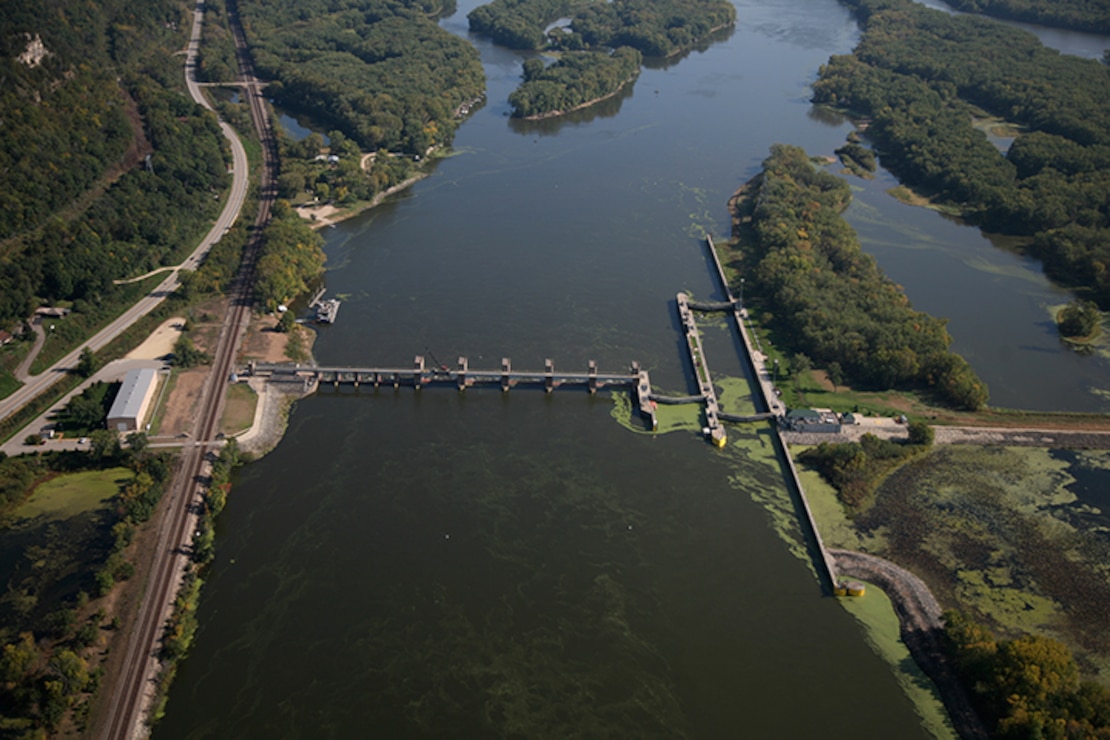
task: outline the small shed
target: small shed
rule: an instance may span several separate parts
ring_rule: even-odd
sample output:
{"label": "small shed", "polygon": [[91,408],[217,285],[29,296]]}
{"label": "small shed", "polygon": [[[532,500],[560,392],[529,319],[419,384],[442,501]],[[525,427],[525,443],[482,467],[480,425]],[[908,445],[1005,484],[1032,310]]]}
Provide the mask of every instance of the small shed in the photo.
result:
{"label": "small shed", "polygon": [[0,346],[3,346],[9,343],[13,340],[13,335],[7,331],[0,329]]}
{"label": "small shed", "polygon": [[134,431],[141,429],[151,404],[157,384],[157,376],[155,368],[141,368],[128,372],[107,416],[107,427],[111,430],[119,432]]}

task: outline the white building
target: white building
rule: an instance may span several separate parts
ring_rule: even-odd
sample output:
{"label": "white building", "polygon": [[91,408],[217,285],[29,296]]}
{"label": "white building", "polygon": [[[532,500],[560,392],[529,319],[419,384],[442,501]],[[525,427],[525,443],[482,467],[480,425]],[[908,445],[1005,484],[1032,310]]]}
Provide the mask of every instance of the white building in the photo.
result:
{"label": "white building", "polygon": [[141,430],[145,418],[150,409],[150,405],[157,385],[157,374],[154,368],[143,368],[129,371],[126,376],[108,414],[107,422],[108,429],[120,432]]}

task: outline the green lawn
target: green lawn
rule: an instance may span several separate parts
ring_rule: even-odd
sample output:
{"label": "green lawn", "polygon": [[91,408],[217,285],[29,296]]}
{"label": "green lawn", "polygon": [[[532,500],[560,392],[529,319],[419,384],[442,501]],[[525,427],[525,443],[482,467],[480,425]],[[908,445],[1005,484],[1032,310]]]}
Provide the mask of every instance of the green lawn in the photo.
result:
{"label": "green lawn", "polygon": [[0,370],[0,399],[5,398],[20,388],[22,384],[9,372],[5,370]]}
{"label": "green lawn", "polygon": [[52,519],[66,519],[100,507],[135,476],[128,468],[116,467],[110,469],[90,471],[60,475],[38,486],[27,501],[14,512],[14,519],[32,519],[42,516]]}

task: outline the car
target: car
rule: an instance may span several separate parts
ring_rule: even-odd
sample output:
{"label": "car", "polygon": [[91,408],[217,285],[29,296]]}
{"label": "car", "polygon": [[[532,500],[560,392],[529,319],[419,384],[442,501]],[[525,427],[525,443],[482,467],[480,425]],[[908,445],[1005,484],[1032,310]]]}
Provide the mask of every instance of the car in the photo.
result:
{"label": "car", "polygon": [[88,444],[90,438],[86,437],[82,437],[78,440],[78,444],[81,445]]}

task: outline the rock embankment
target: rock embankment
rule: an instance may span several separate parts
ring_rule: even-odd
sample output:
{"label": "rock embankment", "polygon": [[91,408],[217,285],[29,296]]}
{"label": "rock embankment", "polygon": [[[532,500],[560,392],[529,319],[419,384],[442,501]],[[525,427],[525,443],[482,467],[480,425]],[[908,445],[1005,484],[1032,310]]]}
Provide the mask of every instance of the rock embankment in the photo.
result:
{"label": "rock embankment", "polygon": [[889,561],[873,555],[846,550],[830,549],[840,575],[867,581],[881,588],[891,600],[900,621],[901,637],[917,663],[935,684],[957,732],[967,740],[986,740],[989,736],[971,704],[966,692],[955,675],[941,644],[940,637],[942,627],[941,608],[929,589],[920,578]]}
{"label": "rock embankment", "polygon": [[[1075,430],[1024,428],[963,427],[938,425],[933,427],[936,444],[1022,446],[1067,449],[1110,449],[1110,432],[1099,430]],[[840,433],[813,433],[783,432],[784,439],[792,445],[815,446],[823,442],[832,444],[857,441],[865,434],[869,433],[885,439],[904,439],[908,437],[908,430],[904,425],[890,424],[885,426],[845,425]]]}
{"label": "rock embankment", "polygon": [[258,403],[252,426],[237,437],[240,449],[256,457],[260,457],[273,450],[282,439],[287,423],[289,410],[293,403],[311,392],[312,388],[305,386],[301,383],[286,383],[272,382],[262,379],[252,379],[250,385],[258,395]]}

